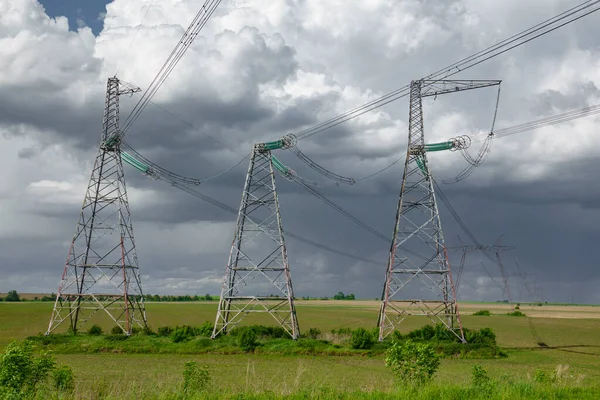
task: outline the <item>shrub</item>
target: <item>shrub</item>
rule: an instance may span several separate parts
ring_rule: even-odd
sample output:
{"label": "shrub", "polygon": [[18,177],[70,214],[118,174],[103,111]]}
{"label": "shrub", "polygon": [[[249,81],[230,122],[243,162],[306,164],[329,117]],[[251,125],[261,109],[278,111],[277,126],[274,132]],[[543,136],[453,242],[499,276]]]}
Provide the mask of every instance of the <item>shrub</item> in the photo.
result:
{"label": "shrub", "polygon": [[535,372],[533,379],[535,382],[542,383],[546,383],[550,381],[551,381],[551,376],[543,370],[542,370],[538,368]]}
{"label": "shrub", "polygon": [[253,329],[247,328],[241,331],[238,338],[238,344],[241,349],[247,352],[253,351],[258,344],[256,338],[256,334]]}
{"label": "shrub", "polygon": [[54,385],[56,389],[63,391],[72,391],[74,388],[74,379],[73,372],[70,367],[64,365],[57,369],[53,373]]}
{"label": "shrub", "polygon": [[484,386],[490,382],[490,379],[485,369],[478,365],[474,365],[472,369],[472,382],[473,386],[480,387]]}
{"label": "shrub", "polygon": [[363,328],[358,328],[352,332],[351,341],[351,347],[354,349],[370,349],[373,345],[374,341],[371,333]]}
{"label": "shrub", "polygon": [[192,361],[187,361],[185,365],[183,373],[183,389],[186,394],[190,394],[196,392],[202,391],[207,389],[210,383],[211,378],[210,373],[207,366],[200,368],[196,362]]}
{"label": "shrub", "polygon": [[158,328],[158,335],[161,336],[169,336],[173,332],[173,328],[168,326],[163,326]]}
{"label": "shrub", "polygon": [[102,328],[98,325],[93,325],[89,328],[88,333],[90,335],[92,335],[97,336],[95,335],[100,335],[103,333]]}
{"label": "shrub", "polygon": [[111,334],[115,335],[122,334],[123,334],[123,330],[118,326],[114,326],[111,330]]}
{"label": "shrub", "polygon": [[473,316],[490,316],[491,314],[489,310],[480,310],[474,313],[473,312]]}
{"label": "shrub", "polygon": [[394,342],[390,348],[386,351],[385,365],[391,369],[397,378],[402,382],[418,385],[423,384],[430,380],[438,369],[440,362],[440,356],[436,354],[434,350],[430,345],[419,343],[415,343],[409,339],[403,344],[399,342]]}
{"label": "shrub", "polygon": [[306,334],[306,336],[312,339],[317,339],[317,337],[323,332],[317,328],[310,328]]}
{"label": "shrub", "polygon": [[465,338],[468,343],[473,344],[477,344],[496,345],[496,336],[492,329],[488,328],[481,328],[479,331],[475,330],[473,331],[466,329],[463,330],[465,334]]}
{"label": "shrub", "polygon": [[207,321],[206,322],[199,326],[198,331],[199,336],[210,337],[212,334],[214,326],[211,322]]}
{"label": "shrub", "polygon": [[39,356],[35,357],[30,343],[24,342],[19,343],[14,341],[9,344],[0,358],[0,389],[5,389],[13,392],[34,392],[38,384],[44,382],[47,378],[49,373],[55,368],[56,364],[53,358],[46,353],[44,353]]}
{"label": "shrub", "polygon": [[510,316],[520,317],[525,316],[525,314],[518,310],[516,310],[510,313],[507,314]]}
{"label": "shrub", "polygon": [[138,333],[142,332],[142,329],[141,328],[137,326],[133,326],[131,329],[131,334],[133,335],[140,334]]}

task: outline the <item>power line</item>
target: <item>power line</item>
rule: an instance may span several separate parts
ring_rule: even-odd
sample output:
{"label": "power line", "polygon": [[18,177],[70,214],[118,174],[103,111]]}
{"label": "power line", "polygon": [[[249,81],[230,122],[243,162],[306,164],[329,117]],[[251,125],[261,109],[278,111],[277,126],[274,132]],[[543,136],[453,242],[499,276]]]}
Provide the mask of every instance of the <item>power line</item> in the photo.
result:
{"label": "power line", "polygon": [[[600,2],[600,0],[588,0],[532,27],[508,38],[431,74],[422,79],[444,79],[466,70],[524,44],[600,10],[600,7],[592,8]],[[319,133],[394,101],[407,96],[409,92],[409,85],[406,85],[383,96],[331,119],[297,133],[298,140],[305,139]]]}
{"label": "power line", "polygon": [[152,1],[148,7],[141,21],[137,27],[133,38],[124,56],[121,60],[117,67],[115,74],[116,77],[121,67],[121,66],[127,58],[132,47],[132,46],[136,39],[140,29],[144,22],[146,17],[147,16],[150,9],[153,5],[155,1],[156,0],[152,0]]}
{"label": "power line", "polygon": [[207,0],[196,15],[171,53],[139,101],[126,119],[122,129],[123,134],[128,130],[137,119],[152,98],[160,88],[188,49],[201,30],[205,25],[219,4],[221,0]]}

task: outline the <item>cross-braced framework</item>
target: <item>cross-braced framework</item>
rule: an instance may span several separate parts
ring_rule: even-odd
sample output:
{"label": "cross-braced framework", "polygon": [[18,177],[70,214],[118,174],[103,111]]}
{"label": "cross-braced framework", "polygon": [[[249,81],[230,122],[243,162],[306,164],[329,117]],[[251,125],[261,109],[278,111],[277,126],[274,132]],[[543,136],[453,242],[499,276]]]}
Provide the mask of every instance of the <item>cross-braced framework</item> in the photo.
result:
{"label": "cross-braced framework", "polygon": [[[234,237],[221,292],[212,338],[225,334],[236,325],[249,313],[269,313],[295,340],[300,336],[294,301],[294,296],[275,183],[275,178],[271,153],[265,146],[258,144],[254,146],[242,196]],[[277,294],[271,294],[274,289]]]}
{"label": "cross-braced framework", "polygon": [[131,334],[133,326],[146,327],[146,316],[131,218],[120,151],[122,135],[119,129],[119,95],[135,93],[140,90],[113,77],[108,79],[101,143],[93,168],[74,237],[70,248],[47,332],[49,334],[65,321],[69,321],[69,328],[74,332],[95,313],[102,311],[127,334]]}
{"label": "cross-braced framework", "polygon": [[[380,341],[396,329],[408,315],[420,315],[429,317],[434,323],[441,323],[462,341],[465,341],[453,283],[437,205],[434,190],[433,178],[429,168],[424,137],[422,97],[498,85],[501,81],[472,81],[445,80],[429,81],[420,80],[411,82],[410,91],[409,132],[408,146],[393,236],[384,285],[378,323]],[[409,248],[413,256],[409,257],[402,253],[399,247]],[[414,254],[419,254],[421,259],[416,261]]]}

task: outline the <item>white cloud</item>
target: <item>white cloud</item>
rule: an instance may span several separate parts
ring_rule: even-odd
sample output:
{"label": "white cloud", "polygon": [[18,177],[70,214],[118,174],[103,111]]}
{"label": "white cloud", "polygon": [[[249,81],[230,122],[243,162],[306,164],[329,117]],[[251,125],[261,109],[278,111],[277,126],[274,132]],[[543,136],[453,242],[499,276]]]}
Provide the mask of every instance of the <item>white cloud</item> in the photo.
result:
{"label": "white cloud", "polygon": [[[570,1],[535,1],[525,7],[519,0],[501,2],[456,0],[439,3],[412,0],[342,1],[224,1],[159,92],[154,100],[245,154],[254,140],[301,130],[303,120],[322,121],[374,99],[569,7]],[[49,18],[36,0],[0,0],[0,115],[0,168],[11,173],[0,174],[0,237],[21,237],[66,245],[72,233],[96,151],[106,79],[114,74],[135,37],[135,42],[118,72],[121,78],[146,89],[200,6],[192,1],[114,0],[98,18],[104,21],[104,30],[95,38],[88,27],[69,32],[66,18]],[[582,39],[598,36],[598,28],[578,32],[567,27],[551,39],[538,41],[460,76],[504,80],[497,128],[539,118],[541,99],[551,91],[560,94],[563,104],[548,96],[547,107],[562,112],[568,103],[596,103],[600,95],[592,88],[582,92],[581,86],[600,88],[599,51]],[[580,157],[595,161],[600,138],[595,132],[596,118],[496,140],[489,161],[466,182],[464,188],[502,184],[577,181]],[[336,172],[356,177],[377,171],[402,155],[406,140],[409,101],[405,98],[340,126],[348,132],[333,129],[299,144],[304,151]],[[208,257],[211,271],[216,257],[225,262],[233,231],[232,221],[211,223],[195,220],[163,225],[146,221],[134,222],[140,248],[145,249],[148,271],[172,272],[154,260],[164,249],[183,270],[192,270]],[[207,162],[215,171],[240,157],[232,151],[215,151],[211,142],[157,110],[148,108],[140,119],[140,129],[127,140],[173,168],[187,168],[186,173],[207,176]],[[486,132],[490,125],[494,99],[492,91],[480,94],[449,97],[424,104],[427,141],[440,141],[460,134]],[[401,163],[383,176],[342,192],[375,223],[389,230],[401,177]],[[176,212],[213,216],[201,206],[194,210],[165,188],[127,173],[129,197],[135,215],[154,212],[162,218],[179,221],[199,216],[162,215],[167,206],[176,202]],[[333,273],[346,263],[317,252],[295,264],[294,277],[313,272],[325,280],[349,276],[360,267]],[[355,252],[354,231],[342,232],[336,216],[325,216],[314,236],[327,244]],[[450,178],[467,164],[457,153],[431,155],[435,174]],[[217,193],[237,193],[222,200],[237,207],[243,179],[230,175],[204,186]],[[287,210],[286,228],[306,223],[318,210],[299,208]],[[178,291],[188,287],[175,270],[163,286]],[[367,194],[391,209],[374,209],[360,197]],[[193,285],[214,285],[213,275],[192,280]],[[64,259],[64,248],[54,247],[54,259]],[[122,101],[123,109],[130,109],[137,98]]]}

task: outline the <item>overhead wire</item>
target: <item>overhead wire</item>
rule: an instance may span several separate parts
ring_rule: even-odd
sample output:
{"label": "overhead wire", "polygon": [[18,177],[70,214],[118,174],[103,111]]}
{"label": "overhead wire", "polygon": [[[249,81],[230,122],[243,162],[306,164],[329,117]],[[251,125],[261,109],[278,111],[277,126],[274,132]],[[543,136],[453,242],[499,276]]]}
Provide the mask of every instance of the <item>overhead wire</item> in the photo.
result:
{"label": "overhead wire", "polygon": [[127,117],[122,128],[123,135],[130,129],[132,125],[138,118],[149,102],[160,88],[191,45],[196,37],[215,11],[221,0],[207,0],[198,12],[169,56],[136,105]]}
{"label": "overhead wire", "polygon": [[134,35],[124,56],[121,60],[117,66],[116,73],[115,71],[115,76],[117,76],[122,65],[125,61],[126,60],[137,37],[140,29],[144,22],[150,10],[154,4],[156,0],[152,0],[145,13],[142,19],[136,29]]}
{"label": "overhead wire", "polygon": [[[160,173],[150,177],[155,179],[164,181],[174,187],[189,194],[232,214],[236,215],[238,214],[238,210],[220,201],[200,192],[186,182],[179,179],[175,179],[170,175],[179,175],[171,173],[171,174],[164,174]],[[380,265],[377,261],[371,260],[339,250],[329,246],[318,243],[289,231],[286,231],[286,235],[291,237],[294,239],[314,247],[342,256],[371,264]],[[142,161],[146,162],[154,168],[157,168],[158,171],[166,171],[165,169],[158,166],[143,157]],[[133,149],[125,143],[123,146],[127,151],[132,151]],[[134,152],[136,156],[140,153]]]}
{"label": "overhead wire", "polygon": [[[532,27],[508,38],[437,71],[423,78],[429,80],[436,79],[441,80],[473,67],[542,36],[600,10],[600,7],[594,8],[600,0],[588,0]],[[298,140],[305,139],[326,130],[397,100],[407,96],[409,92],[409,85],[406,85],[383,96],[321,123],[296,133]]]}

